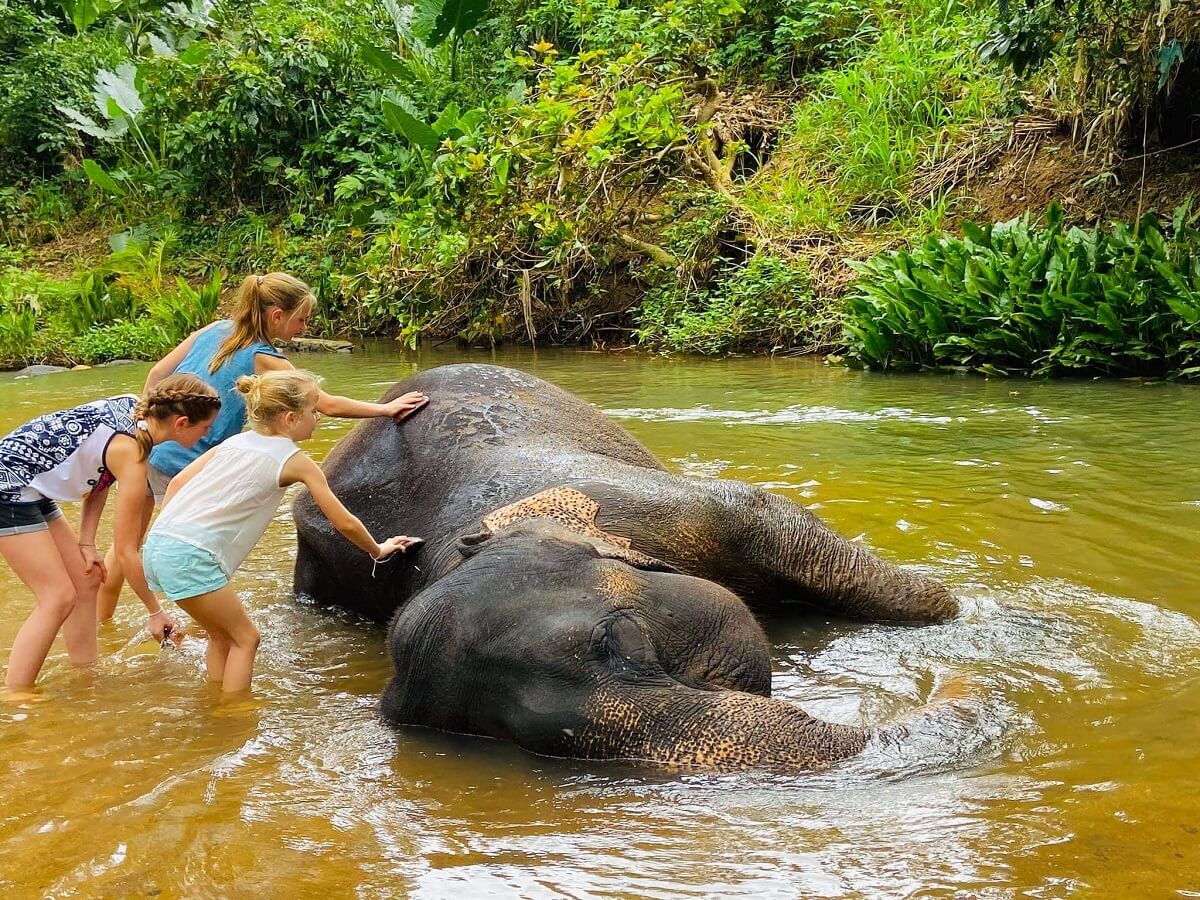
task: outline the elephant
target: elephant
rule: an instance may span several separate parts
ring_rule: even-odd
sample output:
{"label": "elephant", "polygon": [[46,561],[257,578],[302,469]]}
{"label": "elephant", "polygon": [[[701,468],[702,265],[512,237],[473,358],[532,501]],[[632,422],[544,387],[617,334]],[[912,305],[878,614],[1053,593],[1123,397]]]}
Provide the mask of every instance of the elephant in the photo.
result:
{"label": "elephant", "polygon": [[[797,603],[845,616],[905,623],[937,622],[957,615],[960,603],[945,586],[879,558],[824,526],[814,514],[786,498],[741,482],[670,473],[637,439],[582,399],[526,372],[492,365],[454,364],[421,371],[388,390],[387,399],[417,389],[431,402],[400,425],[384,419],[366,420],[332,450],[322,467],[334,492],[377,535],[412,534],[427,541],[409,553],[375,566],[335,531],[304,492],[293,503],[298,542],[293,588],[318,605],[345,608],[388,627],[388,649],[395,670],[381,697],[380,714],[389,723],[506,739],[536,754],[584,759],[637,760],[663,766],[804,772],[859,754],[873,735],[904,731],[904,721],[873,728],[824,722],[771,695],[770,644],[754,614]],[[935,699],[918,714],[933,715],[954,701]]]}

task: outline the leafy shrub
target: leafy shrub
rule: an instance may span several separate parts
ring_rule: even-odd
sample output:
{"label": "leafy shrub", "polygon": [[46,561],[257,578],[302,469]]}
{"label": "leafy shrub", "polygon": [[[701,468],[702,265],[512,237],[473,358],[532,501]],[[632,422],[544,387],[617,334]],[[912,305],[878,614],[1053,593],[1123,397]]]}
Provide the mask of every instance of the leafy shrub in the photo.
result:
{"label": "leafy shrub", "polygon": [[955,137],[995,112],[1004,98],[1007,84],[985,70],[963,48],[976,42],[984,26],[981,17],[952,3],[926,9],[920,16],[908,10],[888,12],[880,21],[878,40],[848,65],[825,70],[809,79],[813,91],[795,106],[787,137],[777,156],[787,157],[787,164],[776,166],[750,186],[752,206],[780,227],[806,234],[815,232],[838,233],[848,221],[873,224],[899,218],[906,212],[906,192],[915,173],[932,169],[955,145]]}
{"label": "leafy shrub", "polygon": [[0,272],[0,366],[15,367],[44,362],[60,357],[63,343],[63,329],[56,324],[51,326],[49,321],[53,313],[69,303],[74,290],[72,285],[14,267]]}
{"label": "leafy shrub", "polygon": [[777,256],[757,254],[743,266],[736,268],[713,289],[686,294],[673,285],[661,287],[649,293],[643,302],[636,336],[639,342],[670,350],[708,354],[728,353],[751,347],[773,346],[777,349],[791,345],[798,336],[827,330],[836,317],[810,294],[806,272]]}
{"label": "leafy shrub", "polygon": [[[1179,77],[1185,57],[1192,56],[1200,33],[1200,20],[1194,3],[1153,0],[1077,0],[1071,4],[1055,0],[1026,0],[1020,3],[998,0],[991,32],[979,47],[981,59],[1003,62],[1023,77],[1047,69],[1058,108],[1075,119],[1090,143],[1113,155],[1143,114],[1149,119],[1155,103],[1169,102],[1175,86],[1183,96],[1194,90],[1187,77]],[[1166,129],[1179,128],[1180,122],[1162,121]]]}
{"label": "leafy shrub", "polygon": [[170,350],[173,344],[160,324],[149,318],[142,318],[134,321],[121,321],[91,329],[76,337],[72,347],[73,355],[89,364],[116,359],[157,359]]}
{"label": "leafy shrub", "polygon": [[0,0],[0,95],[5,99],[0,105],[0,175],[6,179],[26,178],[32,171],[57,171],[61,153],[77,143],[73,136],[61,127],[62,117],[54,104],[85,105],[97,67],[114,66],[124,57],[120,40],[106,32],[92,31],[82,35],[63,34],[54,18],[19,0]]}
{"label": "leafy shrub", "polygon": [[1188,203],[1177,209],[1170,223],[1148,213],[1136,225],[1120,224],[1110,230],[1066,228],[1061,209],[1051,206],[1043,226],[1033,224],[1029,215],[985,228],[965,224],[963,237],[934,237],[914,249],[889,252],[853,266],[861,275],[847,301],[845,328],[851,355],[863,363],[878,367],[955,365],[992,373],[1061,374],[1065,372],[1192,377],[1200,376],[1200,234]]}
{"label": "leafy shrub", "polygon": [[215,318],[220,299],[221,285],[221,276],[219,271],[214,270],[208,282],[198,290],[194,289],[181,277],[177,278],[175,290],[164,293],[148,305],[150,316],[159,324],[170,344],[176,344],[194,331],[210,323]]}

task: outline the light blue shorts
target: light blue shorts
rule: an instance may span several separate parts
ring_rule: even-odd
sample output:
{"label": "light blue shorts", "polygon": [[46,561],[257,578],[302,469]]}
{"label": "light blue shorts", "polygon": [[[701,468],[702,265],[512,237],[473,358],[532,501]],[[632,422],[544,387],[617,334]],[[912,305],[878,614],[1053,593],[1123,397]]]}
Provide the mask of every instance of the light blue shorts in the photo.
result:
{"label": "light blue shorts", "polygon": [[172,601],[183,601],[224,587],[229,580],[212,555],[206,551],[185,542],[163,535],[150,534],[142,549],[143,569],[150,589],[165,594]]}

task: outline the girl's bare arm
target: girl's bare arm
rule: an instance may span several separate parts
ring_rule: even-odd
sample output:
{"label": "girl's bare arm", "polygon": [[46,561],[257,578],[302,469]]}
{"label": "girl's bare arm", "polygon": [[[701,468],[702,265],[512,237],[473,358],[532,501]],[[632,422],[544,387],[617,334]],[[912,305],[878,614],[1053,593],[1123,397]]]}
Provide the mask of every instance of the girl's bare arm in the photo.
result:
{"label": "girl's bare arm", "polygon": [[193,346],[199,334],[213,325],[209,325],[194,332],[185,339],[150,369],[142,393],[148,392],[165,378],[175,372]]}
{"label": "girl's bare arm", "polygon": [[281,485],[285,486],[300,482],[307,487],[314,501],[333,526],[350,541],[374,558],[378,559],[396,551],[404,551],[414,540],[401,535],[390,538],[382,544],[376,541],[360,520],[347,509],[332,491],[323,472],[315,462],[302,452],[297,452],[287,460],[281,473]]}
{"label": "girl's bare arm", "polygon": [[[324,415],[342,418],[364,418],[390,416],[400,421],[429,401],[421,392],[409,392],[386,403],[377,403],[357,400],[339,395],[332,395],[321,390],[316,409]],[[289,370],[295,368],[289,360],[260,353],[256,357],[256,374],[262,374],[267,371],[278,370]]]}
{"label": "girl's bare arm", "polygon": [[136,440],[126,435],[118,435],[110,442],[106,455],[106,465],[115,476],[119,485],[114,522],[114,549],[124,569],[127,582],[142,601],[152,618],[151,631],[157,639],[162,640],[163,626],[173,624],[147,583],[142,568],[138,545],[141,537],[142,517],[146,489],[147,463],[139,458],[139,450]]}

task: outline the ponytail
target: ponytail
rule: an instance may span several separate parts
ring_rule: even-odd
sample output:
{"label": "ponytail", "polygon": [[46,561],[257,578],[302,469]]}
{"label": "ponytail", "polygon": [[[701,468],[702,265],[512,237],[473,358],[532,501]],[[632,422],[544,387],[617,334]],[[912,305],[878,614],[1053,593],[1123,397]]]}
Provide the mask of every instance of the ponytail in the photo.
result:
{"label": "ponytail", "polygon": [[215,415],[221,405],[220,397],[216,390],[196,375],[185,373],[170,375],[143,395],[134,410],[135,428],[134,436],[139,448],[139,460],[143,461],[148,457],[154,443],[147,424],[148,419],[161,421],[182,416],[194,423],[205,421]]}
{"label": "ponytail", "polygon": [[244,279],[239,290],[237,303],[232,318],[234,328],[231,334],[222,342],[210,365],[209,374],[215,373],[233,354],[258,342],[270,344],[267,316],[273,307],[291,314],[303,306],[311,307],[316,300],[305,283],[283,272],[273,272],[265,275],[250,275]]}
{"label": "ponytail", "polygon": [[235,387],[245,398],[248,418],[255,430],[269,429],[277,418],[287,412],[300,413],[311,404],[315,404],[320,392],[320,377],[305,370],[290,369],[269,371],[261,376],[250,375],[238,377]]}

